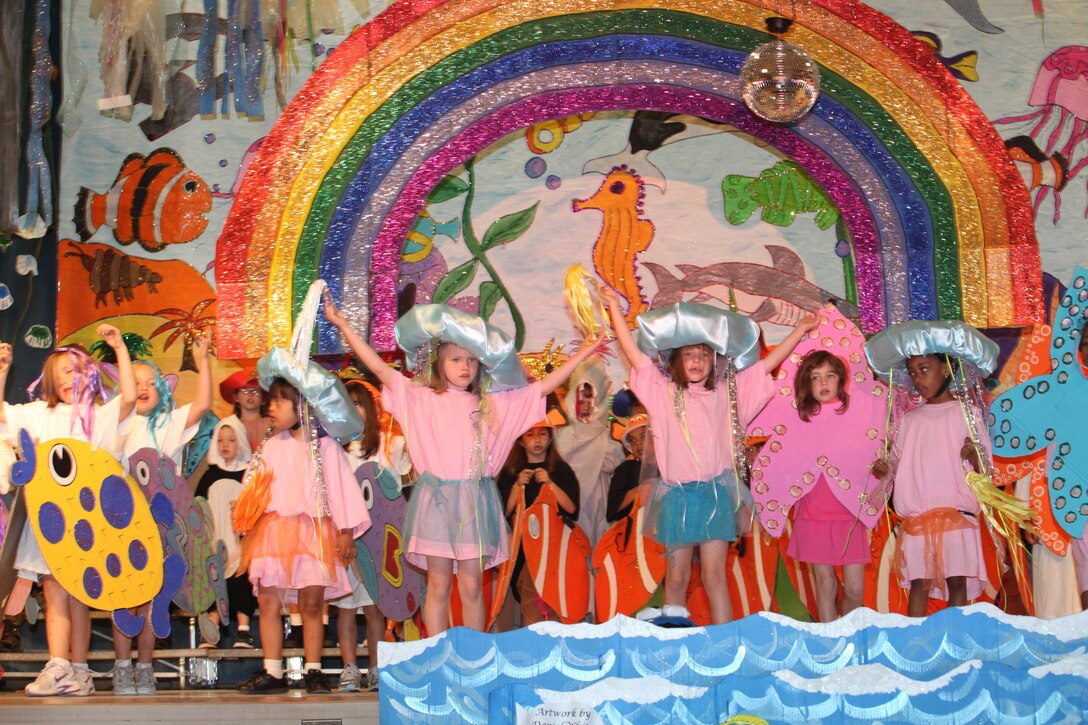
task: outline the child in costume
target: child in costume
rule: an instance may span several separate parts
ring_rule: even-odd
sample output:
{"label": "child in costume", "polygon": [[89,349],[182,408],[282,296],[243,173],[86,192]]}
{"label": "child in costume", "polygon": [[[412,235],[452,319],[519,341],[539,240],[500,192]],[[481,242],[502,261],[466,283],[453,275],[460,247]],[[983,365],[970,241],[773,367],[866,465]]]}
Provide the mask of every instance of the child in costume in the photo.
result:
{"label": "child in costume", "polygon": [[[687,618],[686,598],[695,546],[699,547],[703,581],[710,602],[712,622],[721,624],[733,618],[725,569],[728,546],[743,530],[745,513],[743,503],[751,497],[743,483],[743,437],[746,426],[772,396],[771,372],[787,357],[804,334],[817,323],[814,315],[806,318],[760,362],[759,357],[759,327],[748,317],[698,303],[681,303],[639,315],[639,343],[630,333],[616,291],[601,285],[601,300],[608,306],[614,332],[630,368],[630,387],[649,412],[652,439],[661,477],[647,505],[656,539],[668,549],[663,615]],[[668,376],[656,367],[649,353],[668,358]]]}
{"label": "child in costume", "polygon": [[[106,401],[99,366],[82,349],[75,347],[57,348],[46,358],[41,376],[27,391],[32,399],[39,384],[41,399],[22,405],[3,403],[0,407],[0,420],[14,436],[25,429],[37,445],[57,438],[71,438],[87,442],[119,458],[123,449],[117,430],[133,411],[136,400],[136,388],[129,354],[119,331],[110,325],[100,325],[96,332],[116,353],[120,395]],[[35,697],[58,695],[85,696],[95,693],[92,675],[87,664],[91,630],[89,608],[67,592],[50,573],[31,528],[27,524],[19,542],[15,565],[20,577],[41,582],[46,602],[46,630],[50,659],[37,679],[26,687],[26,694]],[[0,403],[12,360],[12,347],[0,343]]]}
{"label": "child in costume", "polygon": [[[257,602],[247,577],[238,571],[240,562],[241,542],[231,523],[233,505],[241,492],[243,475],[252,456],[246,429],[238,418],[231,416],[217,423],[212,434],[211,445],[207,454],[207,467],[197,484],[193,495],[207,499],[212,515],[215,540],[223,541],[227,554],[224,573],[231,615],[237,623],[237,633],[233,648],[251,649],[254,643],[250,625],[257,607]],[[214,623],[219,623],[218,607],[214,606],[208,612]],[[202,642],[200,648],[213,647],[210,643]]]}
{"label": "child in costume", "polygon": [[[753,494],[764,530],[777,538],[782,532],[791,509],[794,514],[787,554],[796,561],[810,563],[815,574],[818,621],[828,622],[862,605],[865,566],[871,559],[868,530],[878,522],[885,507],[885,485],[870,474],[869,467],[881,450],[887,391],[868,373],[860,353],[864,337],[851,325],[857,344],[855,366],[821,346],[821,339],[831,339],[828,333],[839,335],[829,326],[802,344],[810,348],[794,369],[792,395],[777,397],[753,422],[753,431],[771,433],[770,444],[755,456],[752,477]],[[836,568],[842,567],[842,605],[838,605],[840,583]],[[847,329],[844,318],[831,311],[834,318],[843,321],[843,332]],[[836,339],[836,350],[846,350]]]}
{"label": "child in costume", "polygon": [[[969,325],[958,321],[913,321],[888,328],[870,339],[865,350],[873,370],[887,376],[905,366],[907,377],[924,403],[901,417],[891,453],[895,463],[893,505],[903,521],[898,532],[895,557],[901,585],[909,586],[908,615],[925,616],[929,596],[946,600],[950,606],[961,606],[980,595],[988,582],[978,521],[981,505],[967,478],[969,474],[988,470],[990,453],[980,386],[962,385],[995,368],[999,347]],[[893,474],[891,465],[881,460],[873,465],[873,472],[883,478]]]}
{"label": "child in costume", "polygon": [[[364,462],[373,461],[400,480],[408,475],[411,465],[404,439],[388,415],[380,411],[380,393],[373,386],[358,379],[346,381],[345,387],[364,423],[363,435],[345,445],[353,470],[357,470]],[[365,617],[368,652],[367,689],[372,691],[378,688],[377,645],[383,638],[385,630],[385,618],[364,585],[356,564],[347,570],[352,589],[350,594],[333,602],[339,609],[337,616],[339,643],[343,663],[338,692],[356,692],[362,688],[362,676],[357,664],[357,650],[358,632],[356,617],[357,610],[361,608]]]}
{"label": "child in costume", "polygon": [[[331,691],[319,663],[323,643],[322,602],[339,598],[352,591],[345,565],[356,557],[354,540],[371,525],[367,508],[348,459],[336,438],[347,440],[362,432],[362,423],[339,378],[304,357],[310,346],[306,341],[294,355],[276,346],[257,363],[260,383],[269,393],[268,413],[274,429],[256,451],[234,511],[234,527],[243,534],[241,566],[248,574],[258,598],[261,641],[264,652],[263,668],[238,688],[245,694],[264,694],[288,691],[282,663],[283,638],[280,615],[283,605],[298,603],[303,618],[304,679],[307,691],[314,695]],[[267,485],[267,504],[252,506],[251,497]],[[310,414],[312,410],[327,435],[322,435]]]}
{"label": "child in costume", "polygon": [[627,459],[617,467],[613,473],[608,493],[606,516],[607,523],[611,524],[624,518],[630,513],[638,494],[640,475],[647,434],[648,417],[645,412],[633,414],[629,417],[622,436],[622,443],[628,454]]}
{"label": "child in costume", "polygon": [[271,423],[267,415],[265,391],[261,388],[256,373],[248,370],[239,370],[223,380],[219,386],[222,399],[233,407],[233,415],[242,425],[246,432],[246,437],[251,451],[255,450],[268,432]]}
{"label": "child in costume", "polygon": [[[195,339],[194,354],[198,373],[197,399],[177,409],[169,385],[155,364],[148,361],[137,361],[132,364],[137,389],[136,414],[123,425],[121,431],[124,441],[122,465],[132,474],[130,458],[142,449],[152,448],[173,462],[176,471],[180,471],[185,447],[196,434],[202,417],[211,407],[212,386],[209,336],[202,336]],[[113,671],[113,694],[119,696],[154,695],[157,689],[153,666],[155,639],[150,617],[146,615],[144,627],[137,639],[137,661],[134,669],[131,657],[132,639],[121,632],[117,625],[113,626],[115,661]],[[135,611],[145,616],[151,607],[147,605]]]}
{"label": "child in costume", "polygon": [[[407,560],[427,571],[423,619],[429,636],[447,629],[453,580],[456,575],[465,625],[482,631],[487,621],[482,589],[483,571],[509,558],[509,536],[494,479],[518,437],[545,414],[545,400],[597,346],[586,345],[542,381],[528,385],[511,339],[478,317],[443,305],[417,305],[396,323],[397,344],[412,358],[422,346],[437,343],[427,385],[413,383],[386,364],[350,327],[328,298],[324,307],[327,320],[342,332],[354,353],[383,383],[382,402],[404,430],[413,464],[419,474],[412,495],[404,531]],[[483,395],[485,375],[492,392]]]}
{"label": "child in costume", "polygon": [[[535,424],[517,439],[496,481],[500,497],[505,502],[505,516],[511,521],[517,506],[519,489],[524,491],[525,507],[531,506],[545,489],[551,487],[555,495],[557,505],[565,522],[572,526],[579,516],[580,486],[574,472],[558,453],[555,446],[555,427],[552,421],[546,418]],[[515,591],[521,606],[522,626],[542,621],[559,621],[558,615],[539,595],[523,555],[519,553],[513,578],[516,583]]]}

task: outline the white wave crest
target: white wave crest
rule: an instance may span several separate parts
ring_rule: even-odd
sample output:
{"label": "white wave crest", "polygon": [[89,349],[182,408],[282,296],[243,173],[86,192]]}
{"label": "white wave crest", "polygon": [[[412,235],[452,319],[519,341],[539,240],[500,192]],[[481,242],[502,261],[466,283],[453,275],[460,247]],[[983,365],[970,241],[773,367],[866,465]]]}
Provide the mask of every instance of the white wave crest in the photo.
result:
{"label": "white wave crest", "polygon": [[782,670],[774,673],[775,677],[798,689],[810,692],[826,694],[859,695],[900,692],[910,696],[924,694],[944,688],[956,676],[982,666],[981,660],[969,660],[933,680],[914,680],[880,664],[857,665],[846,667],[833,674],[816,678],[805,678],[789,670]]}
{"label": "white wave crest", "polygon": [[662,677],[654,675],[637,679],[637,686],[632,686],[632,680],[612,677],[606,678],[583,689],[572,692],[568,691],[536,690],[536,694],[546,703],[576,700],[580,703],[596,709],[605,703],[621,701],[633,704],[648,705],[672,697],[684,699],[693,699],[703,696],[709,688],[676,684]]}

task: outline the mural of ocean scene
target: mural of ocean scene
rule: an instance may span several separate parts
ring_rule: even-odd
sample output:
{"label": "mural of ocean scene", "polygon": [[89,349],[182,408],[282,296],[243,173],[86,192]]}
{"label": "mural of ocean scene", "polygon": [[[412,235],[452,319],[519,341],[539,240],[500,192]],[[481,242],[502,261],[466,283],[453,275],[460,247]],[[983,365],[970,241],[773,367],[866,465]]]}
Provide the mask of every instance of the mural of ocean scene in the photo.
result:
{"label": "mural of ocean scene", "polygon": [[988,604],[943,610],[922,620],[858,609],[833,624],[806,624],[766,611],[723,626],[687,629],[665,629],[620,615],[603,625],[536,625],[507,634],[486,635],[460,627],[424,641],[379,645],[381,714],[382,722],[444,723],[723,723],[727,722],[926,723],[1082,723],[1088,710],[1088,612],[1050,621],[1006,615]]}

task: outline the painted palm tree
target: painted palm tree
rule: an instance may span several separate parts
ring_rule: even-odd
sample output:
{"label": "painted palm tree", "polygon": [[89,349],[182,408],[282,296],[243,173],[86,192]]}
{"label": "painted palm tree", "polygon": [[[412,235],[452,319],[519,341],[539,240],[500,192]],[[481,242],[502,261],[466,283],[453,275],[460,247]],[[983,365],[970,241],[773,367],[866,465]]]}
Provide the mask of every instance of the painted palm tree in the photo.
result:
{"label": "painted palm tree", "polygon": [[211,315],[205,317],[201,316],[207,307],[213,303],[216,299],[207,299],[196,303],[189,312],[179,308],[168,308],[154,312],[156,316],[171,318],[152,332],[150,338],[169,333],[163,345],[163,351],[167,350],[180,338],[183,345],[182,361],[179,370],[197,371],[193,354],[193,345],[196,337],[208,334],[215,323],[215,317]]}
{"label": "painted palm tree", "polygon": [[[122,333],[122,339],[132,359],[151,358],[153,354],[153,347],[148,339],[136,333],[130,332]],[[91,345],[89,352],[104,363],[116,364],[117,360],[115,351],[102,339]]]}

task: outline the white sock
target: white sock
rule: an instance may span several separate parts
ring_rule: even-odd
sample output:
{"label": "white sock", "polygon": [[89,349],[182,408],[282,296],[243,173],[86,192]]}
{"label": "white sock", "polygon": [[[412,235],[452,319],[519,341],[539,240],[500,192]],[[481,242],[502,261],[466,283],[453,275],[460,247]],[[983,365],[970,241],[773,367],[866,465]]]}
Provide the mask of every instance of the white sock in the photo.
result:
{"label": "white sock", "polygon": [[55,657],[51,657],[46,665],[47,667],[51,664],[55,664],[64,668],[69,669],[71,668],[71,662],[65,658]]}
{"label": "white sock", "polygon": [[73,662],[72,665],[73,670],[85,671],[89,671],[89,667],[88,663],[79,663]]}
{"label": "white sock", "polygon": [[316,670],[321,671],[321,666],[320,662],[306,662],[303,668],[305,672],[312,670]]}
{"label": "white sock", "polygon": [[267,673],[273,677],[278,678],[283,678],[283,664],[281,659],[264,659],[263,662],[264,668]]}
{"label": "white sock", "polygon": [[291,613],[289,618],[292,628],[297,627],[301,627],[303,623],[301,613],[296,613]]}
{"label": "white sock", "polygon": [[115,661],[115,667],[128,668],[132,667],[132,661],[129,657],[129,659],[119,659]]}
{"label": "white sock", "polygon": [[239,632],[246,632],[250,631],[250,629],[249,625],[238,625],[237,630]]}
{"label": "white sock", "polygon": [[690,618],[690,611],[685,607],[681,605],[664,605],[662,609],[663,615],[670,617],[677,617]]}
{"label": "white sock", "polygon": [[148,669],[148,670],[152,669],[152,663],[137,662],[135,666],[138,669]]}

